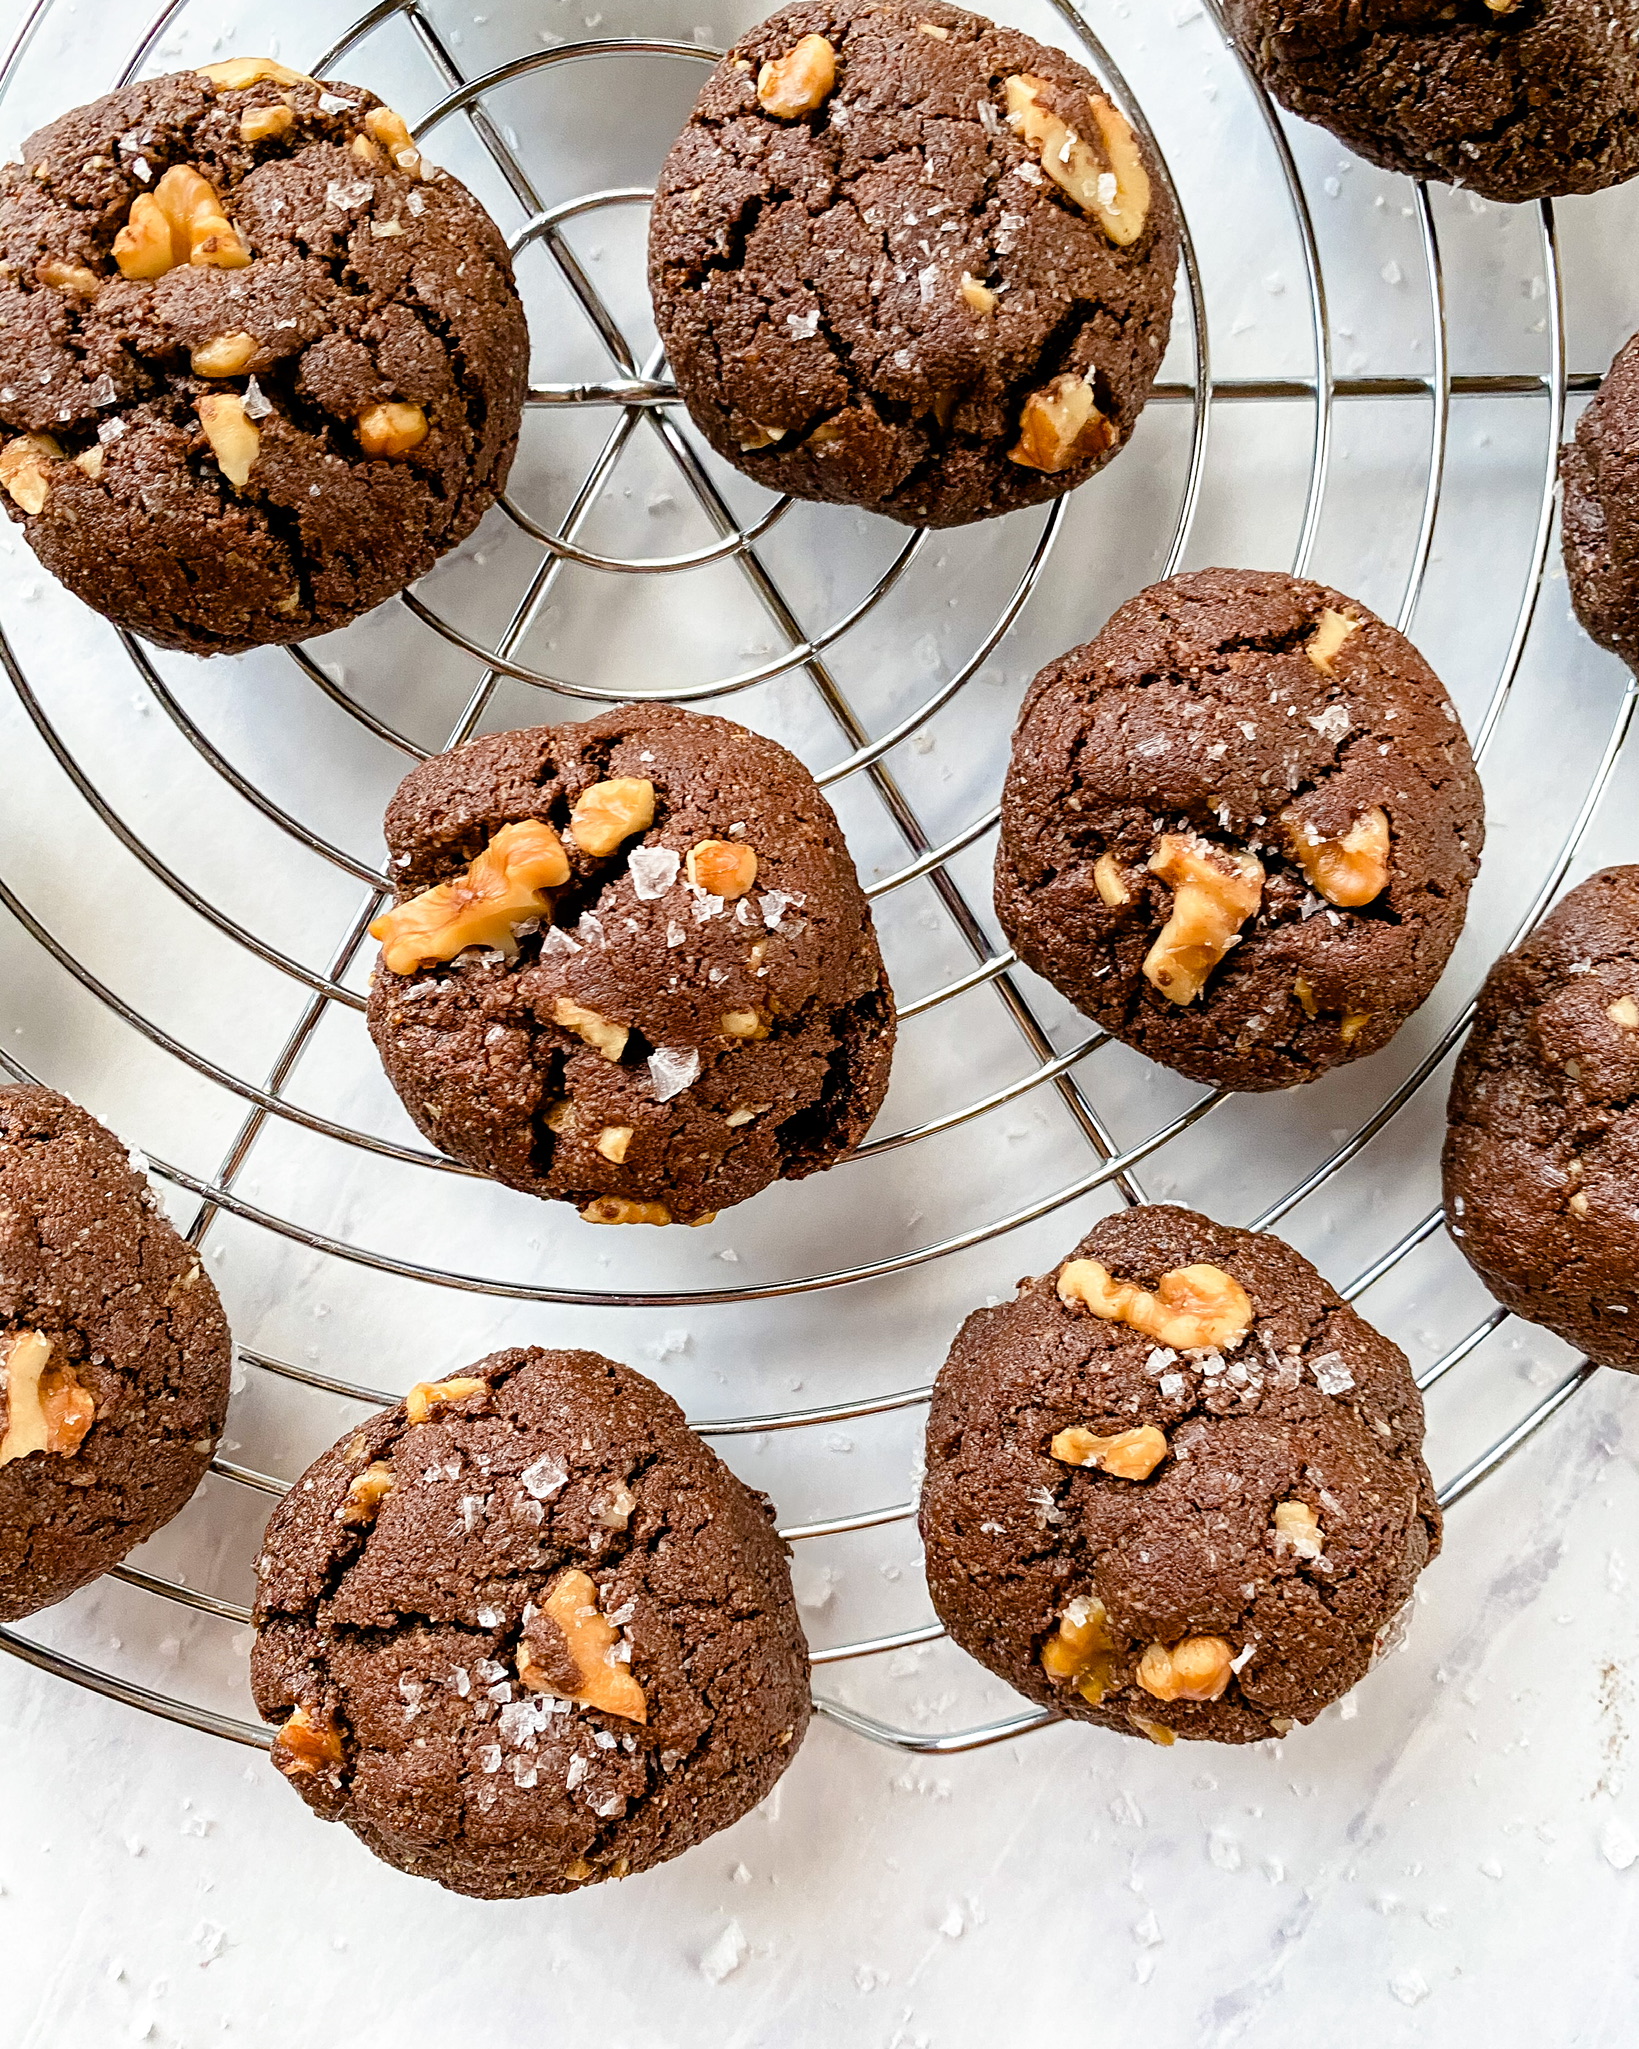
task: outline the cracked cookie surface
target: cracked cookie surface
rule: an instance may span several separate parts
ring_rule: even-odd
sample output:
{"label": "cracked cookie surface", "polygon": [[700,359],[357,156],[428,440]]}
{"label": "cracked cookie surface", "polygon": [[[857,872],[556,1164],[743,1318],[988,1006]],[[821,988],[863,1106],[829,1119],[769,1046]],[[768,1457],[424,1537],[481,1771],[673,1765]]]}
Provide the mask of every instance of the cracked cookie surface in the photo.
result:
{"label": "cracked cookie surface", "polygon": [[[1022,959],[1113,1035],[1190,1078],[1242,1091],[1285,1087],[1382,1048],[1434,988],[1460,932],[1483,841],[1483,800],[1466,739],[1444,687],[1407,639],[1344,594],[1278,572],[1201,570],[1146,589],[1120,608],[1093,641],[1053,662],[1033,682],[1018,720],[1004,793],[995,885],[996,913]],[[1183,900],[1162,842],[1192,849],[1234,889],[1248,862],[1250,902],[1191,1000],[1176,1000],[1157,984],[1155,955]],[[1376,832],[1381,887],[1348,888],[1323,865]]]}
{"label": "cracked cookie surface", "polygon": [[[1015,1300],[970,1315],[937,1379],[930,1411],[921,1519],[931,1596],[954,1641],[1033,1701],[1127,1734],[1250,1743],[1307,1722],[1361,1679],[1440,1540],[1440,1517],[1422,1455],[1423,1408],[1403,1354],[1355,1314],[1304,1258],[1277,1238],[1218,1225],[1184,1208],[1158,1204],[1103,1219],[1072,1253],[1153,1290],[1168,1273],[1206,1263],[1244,1288],[1254,1319],[1240,1343],[1181,1352],[1060,1296],[1058,1272],[1022,1282]],[[1065,1462],[1065,1435],[1081,1429],[1107,1436],[1145,1429],[1165,1439],[1163,1456],[1139,1478]],[[1157,1657],[1190,1642],[1213,1644],[1221,1661],[1214,1698],[1169,1697],[1153,1676]],[[1079,1671],[1049,1669],[1067,1617],[1097,1625]]]}
{"label": "cracked cookie surface", "polygon": [[[863,1138],[885,1095],[895,1033],[893,1002],[869,910],[835,816],[803,765],[775,742],[712,716],[656,704],[615,710],[584,722],[488,736],[412,770],[390,806],[385,829],[401,902],[452,879],[511,823],[539,819],[561,834],[568,876],[544,918],[518,920],[511,959],[500,946],[479,947],[400,975],[381,965],[370,995],[369,1026],[391,1081],[422,1132],[456,1158],[518,1189],[574,1203],[595,1222],[694,1222],[783,1178],[798,1178],[832,1164]],[[603,785],[647,787],[653,816],[598,854],[576,841],[576,805]],[[661,1215],[627,1215],[620,1205],[658,1205]]]}
{"label": "cracked cookie surface", "polygon": [[1633,1195],[1639,1180],[1639,865],[1604,869],[1572,890],[1517,951],[1503,956],[1489,972],[1451,1088],[1443,1168],[1448,1230],[1478,1274],[1507,1309],[1553,1331],[1601,1364],[1639,1371],[1639,1230]]}
{"label": "cracked cookie surface", "polygon": [[[65,115],[27,140],[23,161],[0,175],[0,500],[50,572],[101,613],[159,644],[206,654],[301,638],[340,627],[400,590],[470,532],[503,484],[515,449],[527,370],[527,335],[504,241],[481,207],[452,176],[429,170],[371,93],[350,85],[268,75],[236,89],[192,71],[133,85]],[[129,246],[139,231],[165,239],[154,195],[200,175],[226,215],[217,253],[156,254]]]}
{"label": "cracked cookie surface", "polygon": [[[1041,502],[1081,483],[1126,443],[1149,392],[1169,334],[1179,236],[1168,189],[1147,143],[1135,142],[1148,202],[1141,234],[1123,245],[1041,168],[1044,145],[1009,125],[1008,80],[1035,80],[1040,102],[1076,140],[1054,142],[1065,169],[1077,149],[1090,152],[1089,190],[1114,193],[1113,156],[1088,103],[1099,82],[1066,55],[937,0],[809,0],[778,13],[739,41],[713,75],[661,176],[651,233],[650,279],[658,326],[692,417],[718,453],[776,491],[864,506],[905,522],[952,526]],[[794,117],[771,112],[758,94],[765,72],[811,37],[834,51],[834,83],[817,105]],[[1066,422],[1056,470],[1015,461],[1032,398],[1061,380],[1086,386],[1096,411]]]}
{"label": "cracked cookie surface", "polygon": [[[196,1254],[164,1217],[121,1143],[85,1111],[50,1089],[26,1085],[0,1088],[0,1346],[0,1606],[0,1620],[13,1620],[57,1601],[116,1564],[182,1509],[206,1471],[226,1414],[232,1345],[217,1293]],[[61,1430],[53,1434],[41,1416],[41,1395]],[[30,1361],[29,1335],[42,1342]]]}
{"label": "cracked cookie surface", "polygon": [[[765,1796],[801,1743],[809,1715],[808,1664],[785,1557],[766,1498],[745,1487],[688,1428],[676,1403],[640,1375],[593,1353],[511,1349],[481,1361],[422,1397],[423,1422],[397,1404],[319,1458],[271,1517],[259,1566],[252,1687],[259,1712],[287,1726],[274,1757],[316,1813],[345,1822],[379,1858],[458,1891],[490,1899],[567,1891],[667,1860],[737,1819]],[[570,1642],[552,1621],[566,1583],[597,1616],[624,1714],[581,1702]]]}
{"label": "cracked cookie surface", "polygon": [[1283,106],[1324,127],[1370,162],[1407,175],[1450,182],[1503,202],[1594,192],[1639,172],[1639,0],[1226,0],[1230,28],[1248,59]]}
{"label": "cracked cookie surface", "polygon": [[1639,336],[1635,336],[1619,351],[1597,393],[1579,418],[1574,436],[1562,451],[1562,546],[1573,603],[1581,624],[1594,640],[1622,657],[1632,667],[1639,666]]}

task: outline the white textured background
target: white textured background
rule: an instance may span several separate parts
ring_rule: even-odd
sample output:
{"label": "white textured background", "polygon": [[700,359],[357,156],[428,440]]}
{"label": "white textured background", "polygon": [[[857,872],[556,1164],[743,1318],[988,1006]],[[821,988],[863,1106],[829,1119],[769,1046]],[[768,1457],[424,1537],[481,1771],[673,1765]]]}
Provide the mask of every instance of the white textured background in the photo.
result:
{"label": "white textured background", "polygon": [[[1639,1814],[1627,1747],[1635,1712],[1639,1388],[1603,1374],[1452,1517],[1405,1652],[1278,1753],[1152,1747],[1070,1728],[943,1762],[898,1756],[820,1723],[768,1807],[674,1866],[570,1900],[475,1904],[393,1874],[309,1814],[254,1753],[144,1717],[0,1658],[0,2045],[112,2043],[576,2044],[625,2049],[1075,2042],[1181,2049],[1213,2044],[1631,2042]],[[621,1312],[511,1304],[378,1278],[245,1225],[219,1222],[207,1245],[241,1340],[341,1377],[398,1387],[512,1339],[593,1343],[651,1369],[698,1416],[849,1398],[926,1379],[967,1307],[1054,1260],[1110,1198],[1095,1194],[1005,1238],[868,1287],[759,1305]],[[952,1134],[763,1198],[707,1233],[600,1237],[503,1192],[368,1161],[279,1125],[239,1184],[251,1202],[357,1243],[496,1274],[634,1289],[816,1272],[967,1229],[1080,1177],[1088,1156],[1047,1089]],[[1145,1187],[1245,1221],[1327,1154],[1439,1037],[1553,863],[1619,710],[1625,677],[1577,635],[1556,564],[1486,771],[1493,834],[1468,933],[1438,998],[1385,1055],[1295,1096],[1230,1105],[1140,1168]],[[290,847],[198,765],[105,628],[51,586],[9,527],[0,531],[0,621],[64,741],[122,816],[231,916],[318,965],[359,903],[357,885]],[[258,1081],[301,1007],[299,993],[183,913],[93,824],[8,692],[0,698],[0,874],[67,954],[196,1053]],[[1197,232],[1218,376],[1304,375],[1311,366],[1300,246],[1253,104],[1193,0],[1101,0],[1089,10],[1153,115]],[[1185,411],[1154,407],[1133,449],[1077,499],[1039,598],[955,707],[891,759],[938,839],[992,802],[1017,692],[1041,659],[1088,633],[1163,561],[1183,470]],[[1414,633],[1475,723],[1507,645],[1537,513],[1546,411],[1537,399],[1456,400],[1446,501]],[[212,1174],[242,1106],[124,1026],[0,912],[0,1025],[16,1055],[157,1156]],[[276,656],[159,667],[204,730],[275,800],[367,860],[401,760],[353,730]],[[693,580],[564,578],[527,648],[538,665],[617,688],[661,688],[760,660],[777,644],[726,572]],[[1339,373],[1424,372],[1433,352],[1411,191],[1293,129],[1326,264]],[[549,195],[650,180],[696,74],[632,61],[588,63],[522,86],[501,110]],[[1019,561],[1018,542],[990,531],[944,539],[836,662],[874,731],[905,713],[971,649]],[[1341,405],[1315,570],[1394,616],[1405,584],[1427,456],[1426,404]],[[1437,194],[1456,370],[1542,370],[1551,292],[1535,215]],[[1241,405],[1218,410],[1189,561],[1289,562],[1308,468],[1307,409]],[[27,1626],[38,1641],[242,1714],[240,1633],[107,1583]],[[1393,1243],[1432,1203],[1444,1075],[1283,1229],[1341,1283]],[[732,1457],[795,1520],[904,1498],[917,1412],[735,1445]],[[690,0],[527,0],[434,12],[471,70],[572,35],[656,34],[725,42],[752,10]],[[904,1524],[802,1549],[796,1583],[816,1643],[912,1626],[927,1613]],[[57,0],[0,111],[4,143],[113,80],[147,19],[129,0]],[[1571,367],[1598,369],[1639,320],[1632,193],[1561,206]],[[1029,1068],[983,991],[908,1028],[883,1130],[921,1121]],[[363,702],[435,745],[474,676],[395,611],[317,651]],[[1564,1373],[1563,1347],[1508,1324],[1431,1398],[1431,1462],[1449,1478]],[[958,1727],[1007,1709],[1006,1693],[945,1646],[823,1674],[825,1689],[912,1729]],[[808,620],[836,617],[895,537],[847,515],[796,514],[769,550]],[[1484,1295],[1436,1239],[1362,1303],[1424,1366],[1480,1320]],[[153,68],[266,49],[303,63],[341,29],[344,8],[184,6]],[[242,1600],[262,1504],[213,1480],[142,1563]],[[644,438],[584,538],[606,551],[675,552],[709,538]],[[246,1462],[291,1475],[354,1411],[248,1375],[229,1432]],[[406,1138],[354,1018],[328,1024],[297,1072],[297,1098],[343,1121]],[[443,613],[491,631],[533,555],[496,519],[424,588]],[[901,994],[930,990],[968,964],[928,892],[910,888],[878,907]],[[1193,1093],[1116,1048],[1078,1070],[1123,1143],[1156,1128]],[[609,415],[531,421],[516,490],[544,518],[558,515]],[[641,342],[640,221],[631,210],[595,215],[575,246]],[[606,377],[609,362],[526,258],[539,378]],[[798,679],[749,691],[727,707],[826,765],[843,750]],[[416,54],[385,31],[346,67],[418,114],[437,94]],[[1635,772],[1624,762],[1572,872],[1635,855]],[[853,783],[837,799],[863,868],[885,874],[905,857]],[[518,211],[453,124],[432,146],[516,226]],[[503,691],[488,724],[575,714],[569,698]],[[996,11],[1062,41],[1045,0]],[[954,865],[982,906],[988,841]],[[1059,1047],[1077,1025],[1032,986]]]}

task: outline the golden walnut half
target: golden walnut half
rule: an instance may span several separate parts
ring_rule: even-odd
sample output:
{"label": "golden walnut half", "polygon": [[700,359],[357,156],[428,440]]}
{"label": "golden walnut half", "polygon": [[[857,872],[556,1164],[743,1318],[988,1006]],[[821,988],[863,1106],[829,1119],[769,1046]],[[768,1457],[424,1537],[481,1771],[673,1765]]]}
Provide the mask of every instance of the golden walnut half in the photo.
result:
{"label": "golden walnut half", "polygon": [[535,1615],[525,1624],[524,1641],[515,1661],[523,1684],[640,1724],[647,1721],[647,1701],[643,1688],[616,1654],[621,1646],[620,1632],[600,1613],[596,1583],[583,1570],[570,1569],[557,1576]]}
{"label": "golden walnut half", "polygon": [[1119,1479],[1145,1480],[1167,1455],[1168,1443],[1162,1430],[1147,1424],[1108,1436],[1099,1436],[1080,1426],[1072,1426],[1055,1434],[1050,1445],[1051,1456],[1059,1462],[1083,1468],[1095,1468]]}
{"label": "golden walnut half", "polygon": [[411,1388],[405,1399],[407,1421],[414,1426],[427,1422],[439,1408],[459,1402],[488,1391],[488,1382],[477,1376],[456,1376],[437,1383],[420,1382]]}
{"label": "golden walnut half", "polygon": [[224,214],[220,198],[208,180],[194,167],[177,165],[164,173],[152,194],[140,193],[133,201],[127,220],[114,239],[113,254],[120,271],[128,278],[153,279],[182,264],[228,268],[245,267],[251,260],[250,252]]}
{"label": "golden walnut half", "polygon": [[1194,834],[1164,834],[1147,866],[1174,891],[1172,913],[1142,964],[1145,977],[1168,999],[1183,1006],[1200,994],[1212,972],[1236,940],[1240,926],[1260,907],[1265,872],[1260,861],[1249,852],[1223,850]]}
{"label": "golden walnut half", "polygon": [[322,1710],[298,1705],[275,1736],[271,1749],[271,1757],[275,1767],[288,1777],[337,1774],[345,1756],[341,1731],[335,1719]]}
{"label": "golden walnut half", "polygon": [[625,839],[648,829],[655,817],[655,790],[652,782],[644,778],[618,777],[590,786],[576,799],[569,823],[569,833],[578,848],[598,859],[613,853]]}
{"label": "golden walnut half", "polygon": [[836,52],[828,40],[817,33],[805,35],[784,56],[764,63],[757,77],[757,97],[764,110],[777,119],[796,119],[817,109],[834,89],[836,77]]}
{"label": "golden walnut half", "polygon": [[469,946],[487,946],[509,953],[516,951],[512,925],[551,914],[551,900],[545,893],[569,880],[569,862],[556,830],[542,820],[528,819],[502,827],[461,876],[428,889],[372,922],[369,934],[382,943],[384,964],[395,974],[406,975],[431,962],[452,960]]}
{"label": "golden walnut half", "polygon": [[24,512],[31,515],[37,514],[44,508],[50,489],[49,463],[62,458],[61,445],[51,436],[30,433],[16,437],[0,451],[0,485]]}
{"label": "golden walnut half", "polygon": [[1153,1293],[1130,1281],[1116,1281],[1099,1261],[1084,1258],[1068,1261],[1058,1276],[1057,1293],[1065,1304],[1079,1302],[1104,1320],[1121,1322],[1164,1345],[1182,1352],[1208,1349],[1227,1350],[1240,1345],[1255,1318],[1250,1299],[1238,1280],[1214,1265],[1198,1264],[1164,1273]]}
{"label": "golden walnut half", "polygon": [[1343,909],[1361,907],[1375,900],[1389,884],[1390,824],[1382,808],[1370,806],[1357,817],[1341,837],[1323,838],[1291,807],[1281,814],[1280,821],[1291,851],[1314,891]]}
{"label": "golden walnut half", "polygon": [[36,1452],[72,1458],[79,1450],[95,1418],[95,1398],[79,1382],[68,1364],[52,1364],[52,1342],[40,1332],[25,1330],[14,1334],[7,1343],[0,1372],[0,1413],[5,1419],[0,1435],[0,1467]]}
{"label": "golden walnut half", "polygon": [[758,871],[758,861],[755,851],[746,844],[707,838],[688,850],[685,867],[688,882],[726,901],[742,897],[754,886]]}
{"label": "golden walnut half", "polygon": [[1089,93],[1087,100],[1104,158],[1039,97],[1052,89],[1049,82],[1028,73],[1007,78],[1004,83],[1008,123],[1023,140],[1037,150],[1042,169],[1082,211],[1097,220],[1107,237],[1118,246],[1129,246],[1141,237],[1151,204],[1150,182],[1133,130],[1117,109],[1103,96]]}
{"label": "golden walnut half", "polygon": [[1137,1682],[1154,1697],[1162,1701],[1185,1700],[1207,1702],[1218,1700],[1226,1690],[1233,1671],[1234,1650],[1228,1642],[1217,1636],[1192,1636],[1169,1648],[1157,1642],[1147,1647],[1138,1665]]}
{"label": "golden walnut half", "polygon": [[1055,1632],[1041,1648],[1040,1663],[1049,1677],[1071,1685],[1091,1705],[1097,1706],[1109,1687],[1115,1644],[1109,1633],[1107,1613],[1101,1601],[1091,1597],[1079,1597],[1069,1603]]}
{"label": "golden walnut half", "polygon": [[1095,405],[1092,378],[1066,372],[1026,399],[1021,416],[1019,441],[1009,453],[1009,461],[1053,475],[1113,447],[1117,429]]}

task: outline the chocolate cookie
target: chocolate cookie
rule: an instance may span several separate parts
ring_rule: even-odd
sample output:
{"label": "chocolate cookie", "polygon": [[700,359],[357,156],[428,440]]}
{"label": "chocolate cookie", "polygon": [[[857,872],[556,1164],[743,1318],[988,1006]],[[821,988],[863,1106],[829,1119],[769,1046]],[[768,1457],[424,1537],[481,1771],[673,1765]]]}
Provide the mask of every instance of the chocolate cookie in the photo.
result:
{"label": "chocolate cookie", "polygon": [[1282,105],[1327,129],[1369,161],[1406,175],[1463,185],[1495,201],[1517,201],[1597,191],[1639,172],[1639,0],[1225,0],[1229,27],[1247,58]]}
{"label": "chocolate cookie", "polygon": [[1308,1262],[1277,1238],[1220,1225],[1181,1207],[1138,1207],[1100,1222],[1056,1273],[1022,1282],[1016,1300],[970,1315],[935,1383],[921,1519],[931,1596],[954,1641],[1030,1699],[1074,1718],[1158,1740],[1256,1741],[1310,1721],[1362,1677],[1440,1541],[1441,1520],[1422,1455],[1423,1407],[1403,1354],[1348,1307]]}
{"label": "chocolate cookie", "polygon": [[562,1892],[659,1864],[733,1822],[767,1794],[799,1746],[809,1718],[808,1656],[769,1502],[743,1485],[688,1428],[676,1403],[640,1375],[590,1352],[503,1350],[443,1382],[423,1386],[319,1458],[271,1517],[259,1566],[252,1687],[259,1712],[282,1723],[273,1759],[317,1814],[344,1822],[387,1863],[475,1897],[497,1898]]}
{"label": "chocolate cookie", "polygon": [[895,1031],[893,1002],[867,904],[832,810],[803,766],[779,744],[718,718],[655,704],[610,711],[586,722],[487,736],[419,766],[401,784],[386,817],[401,905],[370,928],[385,944],[368,1006],[370,1028],[392,1084],[422,1131],[454,1157],[525,1192],[575,1203],[591,1223],[701,1222],[780,1178],[799,1178],[832,1164],[863,1138],[886,1092]]}
{"label": "chocolate cookie", "polygon": [[1094,641],[1063,656],[1036,677],[1018,720],[1003,798],[995,886],[996,913],[1020,957],[1114,1036],[1191,1078],[1242,1091],[1287,1087],[1383,1047],[1434,988],[1460,931],[1483,840],[1483,798],[1458,716],[1437,677],[1404,637],[1342,593],[1277,572],[1205,570],[1149,587],[1119,609]]}
{"label": "chocolate cookie", "polygon": [[208,655],[330,632],[399,591],[471,531],[503,485],[515,449],[527,371],[527,335],[504,240],[458,181],[423,164],[403,120],[362,88],[308,79],[268,60],[244,59],[133,84],[60,118],[26,141],[23,162],[0,171],[0,500],[48,569],[94,609],[159,644]]}
{"label": "chocolate cookie", "polygon": [[1129,439],[1168,342],[1178,247],[1177,218],[1160,165],[1089,72],[1061,52],[936,0],[802,0],[749,32],[716,69],[661,174],[652,221],[649,273],[658,328],[693,420],[720,455],[775,491],[866,507],[907,523],[954,526],[1052,499],[1089,478]]}
{"label": "chocolate cookie", "polygon": [[188,1501],[206,1470],[226,1415],[232,1347],[220,1301],[195,1251],[174,1232],[118,1140],[82,1109],[43,1086],[0,1087],[0,1525],[0,1620],[12,1620],[50,1605],[106,1571],[165,1524]]}
{"label": "chocolate cookie", "polygon": [[1581,415],[1573,440],[1562,449],[1562,544],[1572,600],[1581,624],[1594,640],[1639,667],[1639,335],[1619,351],[1597,393]]}
{"label": "chocolate cookie", "polygon": [[1447,1228],[1475,1270],[1506,1308],[1553,1331],[1603,1364],[1639,1371],[1639,915],[1639,865],[1604,869],[1571,892],[1517,951],[1501,958],[1489,972],[1451,1088],[1443,1166]]}

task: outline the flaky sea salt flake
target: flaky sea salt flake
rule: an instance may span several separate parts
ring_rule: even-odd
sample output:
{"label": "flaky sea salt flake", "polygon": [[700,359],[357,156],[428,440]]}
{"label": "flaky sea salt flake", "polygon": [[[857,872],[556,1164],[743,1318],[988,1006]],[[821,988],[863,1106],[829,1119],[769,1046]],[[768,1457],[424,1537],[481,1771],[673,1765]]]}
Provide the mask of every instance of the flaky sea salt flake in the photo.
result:
{"label": "flaky sea salt flake", "polygon": [[690,1086],[698,1078],[701,1068],[699,1049],[658,1046],[651,1054],[647,1063],[656,1101],[667,1102]]}

